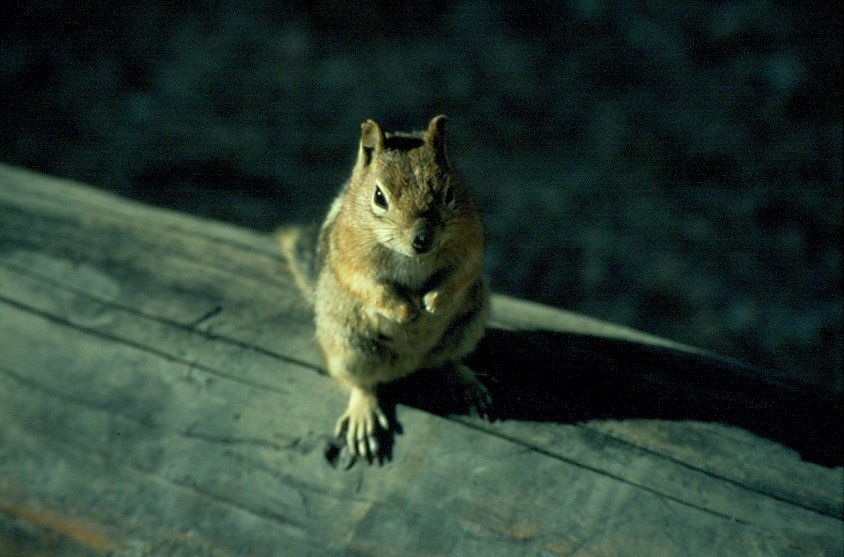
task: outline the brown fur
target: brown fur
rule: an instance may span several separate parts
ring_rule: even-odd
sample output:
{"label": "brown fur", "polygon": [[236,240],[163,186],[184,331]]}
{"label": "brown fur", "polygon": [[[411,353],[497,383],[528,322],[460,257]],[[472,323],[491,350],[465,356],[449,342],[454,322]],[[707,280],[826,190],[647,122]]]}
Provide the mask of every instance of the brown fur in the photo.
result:
{"label": "brown fur", "polygon": [[[357,160],[352,175],[333,204],[321,228],[316,250],[315,281],[310,283],[295,246],[301,235],[289,228],[280,235],[283,252],[290,261],[294,276],[314,303],[317,336],[329,373],[351,390],[349,406],[336,425],[354,454],[377,455],[376,426],[389,427],[377,399],[376,385],[396,380],[420,369],[453,365],[466,397],[484,413],[489,402],[487,391],[459,361],[471,352],[482,335],[488,312],[488,292],[482,275],[483,235],[479,217],[467,189],[461,184],[446,155],[444,136],[445,116],[434,117],[425,132],[414,134],[385,134],[372,119],[363,123]],[[376,202],[376,189],[380,190],[383,204]],[[426,246],[421,254],[414,243]]]}

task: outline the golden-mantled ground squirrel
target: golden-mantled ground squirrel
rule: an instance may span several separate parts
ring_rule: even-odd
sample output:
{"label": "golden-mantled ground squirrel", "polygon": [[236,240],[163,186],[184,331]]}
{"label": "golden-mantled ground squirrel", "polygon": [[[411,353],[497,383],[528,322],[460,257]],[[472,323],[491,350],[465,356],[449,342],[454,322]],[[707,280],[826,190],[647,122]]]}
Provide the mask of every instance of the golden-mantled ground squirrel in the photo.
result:
{"label": "golden-mantled ground squirrel", "polygon": [[376,432],[379,425],[388,433],[390,424],[378,401],[377,386],[406,376],[420,369],[449,367],[464,400],[483,414],[488,414],[490,402],[488,391],[462,362],[482,337],[488,314],[488,290],[482,274],[483,234],[481,223],[469,193],[455,173],[446,153],[444,138],[445,116],[434,117],[424,133],[384,133],[377,123],[369,119],[362,124],[358,155],[352,174],[332,204],[316,240],[308,243],[305,228],[289,227],[279,231],[280,244],[296,281],[314,305],[316,333],[329,373],[351,391],[348,406],[336,424],[336,436],[344,436],[351,453],[369,458],[380,456]]}

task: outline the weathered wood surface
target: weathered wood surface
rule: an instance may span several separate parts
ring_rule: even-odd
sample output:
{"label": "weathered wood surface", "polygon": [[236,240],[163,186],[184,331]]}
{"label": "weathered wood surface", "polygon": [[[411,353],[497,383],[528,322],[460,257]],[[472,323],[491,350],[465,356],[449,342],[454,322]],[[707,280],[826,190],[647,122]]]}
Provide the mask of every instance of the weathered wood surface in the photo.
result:
{"label": "weathered wood surface", "polygon": [[344,404],[344,394],[321,372],[308,315],[267,236],[126,202],[82,186],[0,165],[0,556],[434,555],[842,555],[841,412],[836,401],[800,387],[769,381],[759,370],[576,315],[502,297],[494,299],[494,325],[472,365],[487,374],[501,420],[493,423],[449,413],[433,377],[417,378],[388,390],[404,432],[396,438],[392,461],[380,466],[358,464],[345,471],[329,433]]}

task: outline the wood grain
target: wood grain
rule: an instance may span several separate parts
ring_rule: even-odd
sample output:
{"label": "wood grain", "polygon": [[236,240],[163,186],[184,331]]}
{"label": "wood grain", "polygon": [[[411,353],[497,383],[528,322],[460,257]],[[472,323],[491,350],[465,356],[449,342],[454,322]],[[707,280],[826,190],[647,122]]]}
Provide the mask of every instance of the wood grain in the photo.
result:
{"label": "wood grain", "polygon": [[391,461],[380,466],[357,463],[346,471],[338,443],[328,436],[345,396],[322,372],[307,306],[298,296],[268,236],[128,202],[80,185],[0,165],[0,497],[0,555],[384,555],[840,555],[842,551],[842,471],[838,404],[804,386],[772,382],[761,370],[611,324],[501,296],[494,297],[494,325],[471,364],[487,376],[501,420],[491,423],[460,414],[442,395],[443,379],[434,371],[384,389],[404,432],[396,438]]}

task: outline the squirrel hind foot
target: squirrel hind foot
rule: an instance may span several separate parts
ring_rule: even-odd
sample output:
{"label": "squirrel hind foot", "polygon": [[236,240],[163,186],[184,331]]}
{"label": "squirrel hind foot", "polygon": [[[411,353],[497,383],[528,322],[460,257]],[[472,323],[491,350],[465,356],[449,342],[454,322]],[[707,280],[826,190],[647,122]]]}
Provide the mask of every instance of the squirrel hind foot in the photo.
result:
{"label": "squirrel hind foot", "polygon": [[347,408],[336,424],[335,433],[336,437],[345,437],[347,447],[352,455],[366,458],[370,460],[382,457],[381,446],[378,440],[378,427],[386,432],[390,432],[390,424],[386,415],[380,406],[376,394],[372,391],[353,386]]}
{"label": "squirrel hind foot", "polygon": [[474,371],[467,366],[461,363],[455,363],[453,367],[454,390],[453,394],[457,403],[469,412],[475,411],[481,418],[492,420],[493,416],[492,412],[493,406],[491,395],[486,387],[478,378]]}

